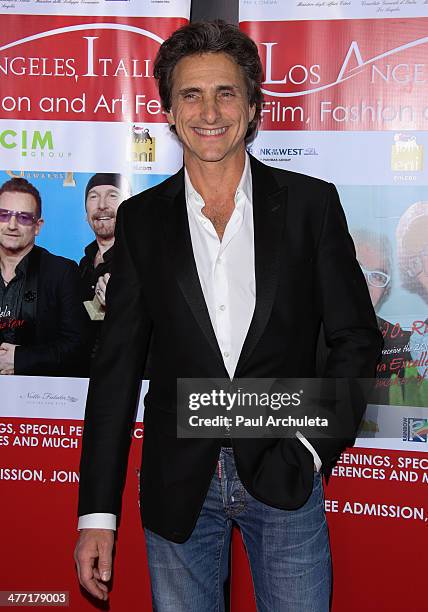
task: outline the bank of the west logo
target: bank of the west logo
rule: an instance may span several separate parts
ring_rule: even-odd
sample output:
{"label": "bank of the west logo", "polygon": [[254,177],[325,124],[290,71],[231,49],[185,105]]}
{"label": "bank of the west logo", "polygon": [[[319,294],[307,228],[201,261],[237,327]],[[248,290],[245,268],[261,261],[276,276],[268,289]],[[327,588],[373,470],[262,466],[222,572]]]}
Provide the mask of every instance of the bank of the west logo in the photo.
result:
{"label": "bank of the west logo", "polygon": [[406,441],[420,443],[427,443],[428,439],[428,419],[414,418],[403,418],[403,440]]}
{"label": "bank of the west logo", "polygon": [[316,148],[312,146],[308,147],[294,147],[285,145],[285,146],[270,147],[262,146],[256,148],[252,146],[248,147],[248,151],[252,154],[265,160],[272,159],[280,161],[290,161],[292,157],[309,156],[319,156]]}
{"label": "bank of the west logo", "polygon": [[142,126],[133,124],[132,129],[132,161],[138,163],[156,162],[155,136],[151,136],[149,129]]}
{"label": "bank of the west logo", "polygon": [[423,170],[424,160],[424,152],[423,145],[418,144],[415,136],[407,134],[399,133],[394,135],[394,142],[391,151],[391,170],[398,172],[414,172]]}

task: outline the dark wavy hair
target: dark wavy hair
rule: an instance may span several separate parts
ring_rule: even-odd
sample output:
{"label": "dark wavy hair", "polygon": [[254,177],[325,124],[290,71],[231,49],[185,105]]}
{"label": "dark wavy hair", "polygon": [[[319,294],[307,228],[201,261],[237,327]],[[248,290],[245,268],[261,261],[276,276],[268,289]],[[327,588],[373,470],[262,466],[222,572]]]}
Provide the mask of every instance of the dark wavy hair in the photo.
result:
{"label": "dark wavy hair", "polygon": [[20,177],[16,177],[9,180],[4,183],[0,188],[0,195],[7,192],[14,193],[25,193],[29,194],[35,198],[36,204],[36,214],[37,218],[40,218],[42,213],[42,203],[40,194],[36,187],[35,187],[28,181],[24,178]]}
{"label": "dark wavy hair", "polygon": [[263,78],[263,70],[257,47],[253,40],[235,26],[220,20],[203,22],[194,22],[184,26],[176,31],[161,45],[154,62],[154,76],[158,83],[160,97],[164,110],[171,111],[171,97],[173,82],[173,71],[178,62],[185,56],[208,53],[224,53],[230,56],[241,69],[246,83],[249,105],[256,107],[254,119],[249,123],[245,139],[251,139],[255,134],[260,121],[263,99],[261,85]]}

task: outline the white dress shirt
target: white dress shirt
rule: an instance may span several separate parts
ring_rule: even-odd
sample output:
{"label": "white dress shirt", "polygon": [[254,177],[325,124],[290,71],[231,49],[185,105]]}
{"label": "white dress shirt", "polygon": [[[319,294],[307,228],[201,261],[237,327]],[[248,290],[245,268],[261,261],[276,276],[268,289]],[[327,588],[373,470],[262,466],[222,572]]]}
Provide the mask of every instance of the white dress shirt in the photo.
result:
{"label": "white dress shirt", "polygon": [[[232,380],[239,358],[254,312],[256,300],[254,233],[251,168],[247,153],[244,170],[235,194],[235,207],[225,229],[222,240],[220,240],[212,223],[202,212],[205,204],[202,198],[192,185],[189,175],[185,168],[185,195],[192,246],[199,278],[213,328],[222,354],[225,367]],[[93,527],[115,529],[116,515],[105,513],[95,513],[81,516],[78,525],[79,529]],[[296,436],[313,455],[315,467],[319,472],[321,466],[321,460],[313,447],[301,433],[297,431]]]}

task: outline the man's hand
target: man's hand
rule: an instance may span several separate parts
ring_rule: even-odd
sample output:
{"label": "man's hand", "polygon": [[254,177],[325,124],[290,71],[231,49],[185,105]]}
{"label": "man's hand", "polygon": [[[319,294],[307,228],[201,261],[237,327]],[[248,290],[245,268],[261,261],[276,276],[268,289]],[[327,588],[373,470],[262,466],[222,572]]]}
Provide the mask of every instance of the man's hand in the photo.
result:
{"label": "man's hand", "polygon": [[107,273],[102,276],[99,277],[96,285],[95,292],[101,304],[101,305],[105,307],[106,303],[105,302],[105,294],[107,286],[108,281],[110,277],[110,273]]}
{"label": "man's hand", "polygon": [[0,374],[14,374],[14,356],[16,345],[4,342],[5,343],[0,344]]}
{"label": "man's hand", "polygon": [[114,541],[114,531],[109,529],[97,529],[89,528],[80,530],[80,536],[75,548],[74,555],[80,584],[92,595],[97,598],[103,600],[108,600],[108,587],[104,583],[110,581],[112,570],[112,556]]}

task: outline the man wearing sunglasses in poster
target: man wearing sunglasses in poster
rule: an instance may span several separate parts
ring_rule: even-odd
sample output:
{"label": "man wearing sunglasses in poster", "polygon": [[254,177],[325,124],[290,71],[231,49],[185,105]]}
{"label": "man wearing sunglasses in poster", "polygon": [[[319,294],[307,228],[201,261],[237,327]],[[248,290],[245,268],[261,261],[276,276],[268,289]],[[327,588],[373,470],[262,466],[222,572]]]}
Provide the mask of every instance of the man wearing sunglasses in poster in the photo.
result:
{"label": "man wearing sunglasses in poster", "polygon": [[84,309],[79,298],[79,274],[75,262],[52,254],[45,249],[35,245],[35,239],[43,226],[41,197],[37,189],[24,178],[14,178],[4,183],[0,189],[0,374],[60,376],[71,376],[80,375],[87,355],[87,327]]}

